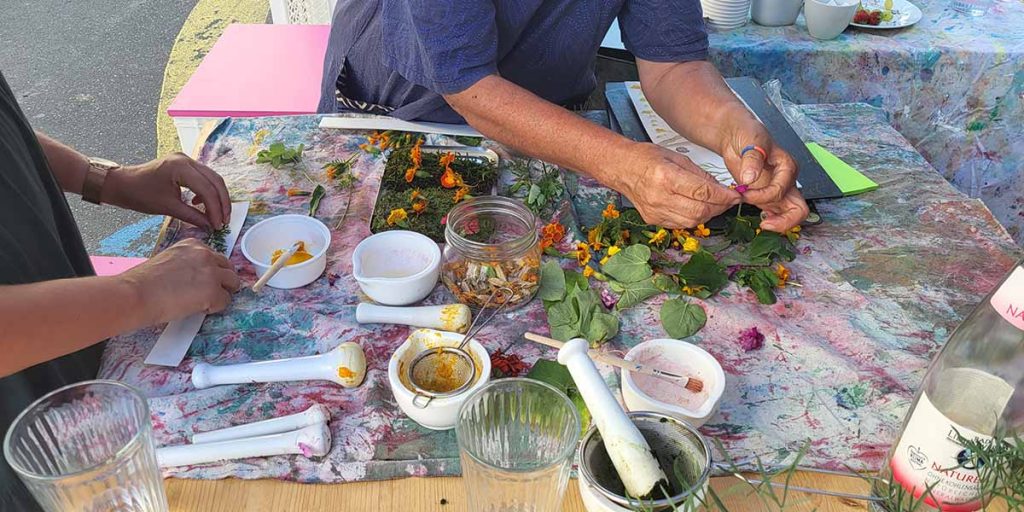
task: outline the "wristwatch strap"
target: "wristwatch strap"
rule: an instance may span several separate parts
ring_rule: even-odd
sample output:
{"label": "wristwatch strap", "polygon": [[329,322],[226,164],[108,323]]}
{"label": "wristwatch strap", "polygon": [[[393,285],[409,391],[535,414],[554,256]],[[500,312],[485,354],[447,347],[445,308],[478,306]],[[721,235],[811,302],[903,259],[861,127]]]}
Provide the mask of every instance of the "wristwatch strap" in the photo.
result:
{"label": "wristwatch strap", "polygon": [[102,189],[109,171],[120,166],[116,163],[104,160],[91,158],[89,161],[89,167],[85,176],[82,191],[82,198],[86,201],[99,205],[101,202]]}

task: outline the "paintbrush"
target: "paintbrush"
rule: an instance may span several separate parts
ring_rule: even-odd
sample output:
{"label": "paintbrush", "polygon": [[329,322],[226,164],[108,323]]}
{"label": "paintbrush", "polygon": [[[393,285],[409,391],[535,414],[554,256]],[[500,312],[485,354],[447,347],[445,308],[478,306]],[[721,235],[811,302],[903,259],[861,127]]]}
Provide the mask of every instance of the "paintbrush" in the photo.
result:
{"label": "paintbrush", "polygon": [[[697,378],[684,376],[654,368],[649,368],[645,365],[593,350],[589,350],[588,355],[595,360],[623,370],[664,379],[681,384],[688,390],[697,393],[703,390],[704,385],[703,381]],[[526,339],[558,349],[562,347],[564,343],[554,339],[533,333],[524,333]]]}

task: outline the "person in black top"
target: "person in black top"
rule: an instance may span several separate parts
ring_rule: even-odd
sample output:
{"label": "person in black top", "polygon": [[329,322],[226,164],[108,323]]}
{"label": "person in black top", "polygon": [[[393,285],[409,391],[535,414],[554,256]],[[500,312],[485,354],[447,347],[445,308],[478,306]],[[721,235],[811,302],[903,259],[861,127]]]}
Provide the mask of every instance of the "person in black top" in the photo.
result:
{"label": "person in black top", "polygon": [[[132,270],[115,277],[96,277],[63,192],[82,193],[84,198],[148,213],[169,215],[207,229],[222,227],[230,218],[230,201],[224,182],[214,171],[180,153],[139,165],[122,166],[89,158],[31,129],[2,73],[0,73],[0,355],[0,439],[5,435],[13,419],[34,400],[60,386],[96,377],[103,340],[108,337],[201,312],[223,311],[240,282],[229,261],[197,240],[182,241]],[[0,453],[0,511],[39,509]],[[196,193],[195,205],[205,205],[204,211],[182,201],[181,186]]]}

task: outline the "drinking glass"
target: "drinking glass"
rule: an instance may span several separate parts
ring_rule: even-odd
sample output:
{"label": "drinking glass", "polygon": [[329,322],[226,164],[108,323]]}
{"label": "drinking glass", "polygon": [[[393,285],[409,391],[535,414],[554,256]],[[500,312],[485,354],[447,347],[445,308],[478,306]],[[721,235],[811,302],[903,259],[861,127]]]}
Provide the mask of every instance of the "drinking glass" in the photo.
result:
{"label": "drinking glass", "polygon": [[543,382],[524,378],[509,378],[493,381],[469,396],[460,408],[456,428],[464,481],[466,485],[468,510],[476,512],[509,511],[554,512],[560,510],[580,432],[580,420],[575,406],[564,393]]}
{"label": "drinking glass", "polygon": [[45,511],[54,512],[82,511],[149,512],[166,511],[168,507],[155,455],[149,409],[145,397],[136,389],[117,381],[95,380],[70,385],[53,391],[32,404],[15,419],[4,440],[4,457]]}

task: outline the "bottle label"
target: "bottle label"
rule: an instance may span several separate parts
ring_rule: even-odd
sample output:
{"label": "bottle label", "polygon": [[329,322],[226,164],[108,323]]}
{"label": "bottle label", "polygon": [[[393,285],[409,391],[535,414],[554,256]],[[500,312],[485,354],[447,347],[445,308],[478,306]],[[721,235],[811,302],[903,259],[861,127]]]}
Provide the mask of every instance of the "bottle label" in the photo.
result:
{"label": "bottle label", "polygon": [[968,439],[988,440],[992,438],[954,423],[935,407],[923,392],[908,422],[890,462],[894,480],[917,500],[931,486],[930,494],[925,499],[925,503],[946,512],[970,512],[980,509],[983,504],[980,498],[981,489],[977,469],[970,463],[970,452],[957,442],[957,433]]}
{"label": "bottle label", "polygon": [[1010,275],[995,293],[990,300],[992,307],[1000,313],[1003,318],[1019,329],[1024,330],[1024,268],[1020,267],[1016,267]]}

